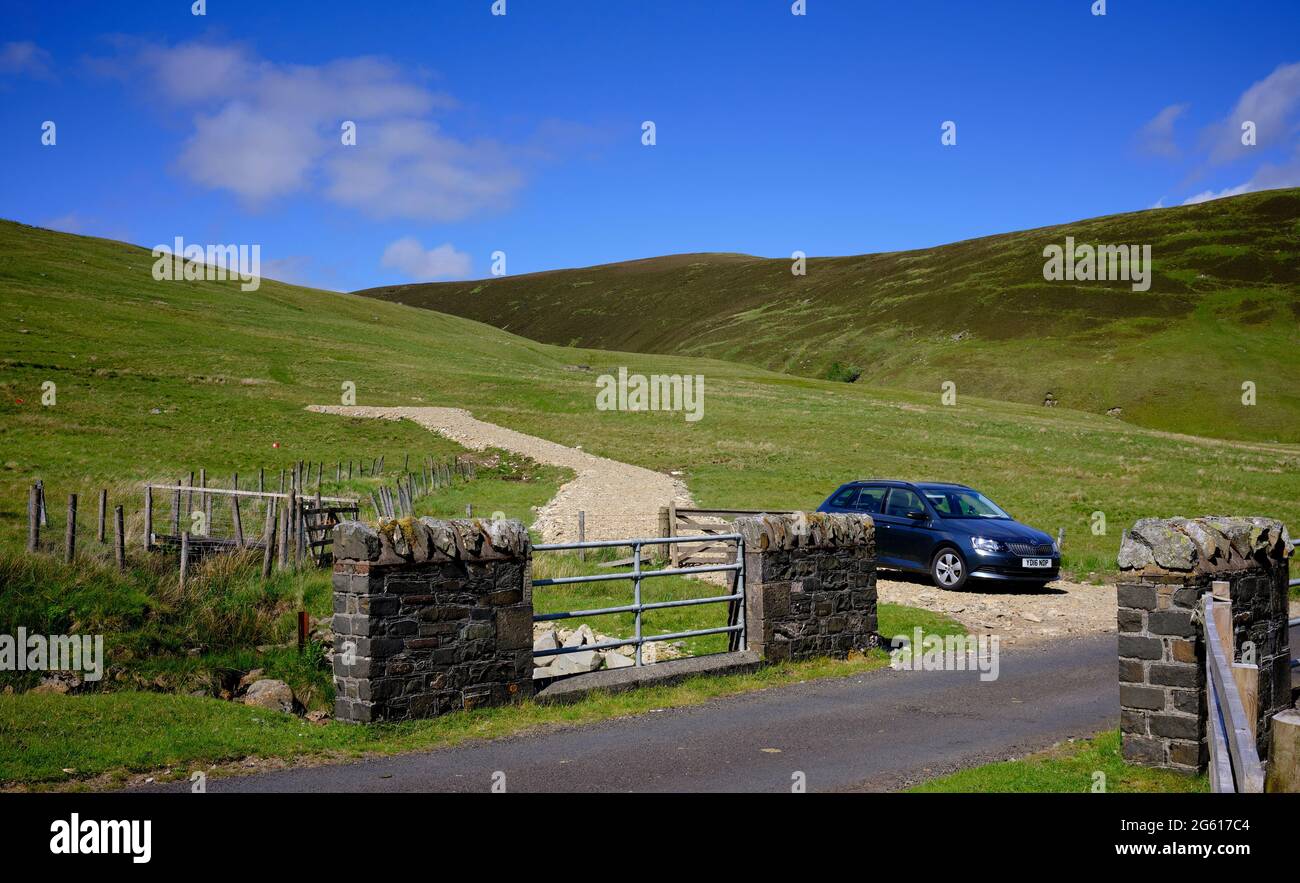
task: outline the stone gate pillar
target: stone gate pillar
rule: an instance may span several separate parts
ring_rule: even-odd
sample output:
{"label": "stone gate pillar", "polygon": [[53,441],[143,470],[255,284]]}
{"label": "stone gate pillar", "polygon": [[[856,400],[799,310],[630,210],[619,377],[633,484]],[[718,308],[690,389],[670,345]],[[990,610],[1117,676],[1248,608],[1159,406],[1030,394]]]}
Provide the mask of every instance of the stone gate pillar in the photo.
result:
{"label": "stone gate pillar", "polygon": [[746,627],[748,648],[758,652],[766,662],[776,662],[822,656],[844,657],[852,650],[866,650],[878,645],[874,524],[869,516],[814,513],[797,513],[786,515],[743,516],[735,519],[735,527],[745,540]]}
{"label": "stone gate pillar", "polygon": [[518,521],[441,520],[426,518],[381,521],[377,528],[358,522],[344,522],[334,528],[334,646],[335,718],[361,722],[430,717],[454,710],[514,702],[532,695],[532,633],[531,548],[526,528]]}
{"label": "stone gate pillar", "polygon": [[1292,551],[1286,529],[1279,520],[1209,516],[1200,518],[1144,519],[1125,532],[1118,558],[1121,573],[1118,585],[1118,650],[1123,756],[1132,763],[1197,772],[1205,769],[1208,759],[1205,654],[1200,601],[1216,579],[1229,582],[1237,648],[1252,642],[1259,670],[1259,704],[1258,747],[1261,759],[1268,755],[1270,717],[1290,705],[1288,618],[1288,559]]}

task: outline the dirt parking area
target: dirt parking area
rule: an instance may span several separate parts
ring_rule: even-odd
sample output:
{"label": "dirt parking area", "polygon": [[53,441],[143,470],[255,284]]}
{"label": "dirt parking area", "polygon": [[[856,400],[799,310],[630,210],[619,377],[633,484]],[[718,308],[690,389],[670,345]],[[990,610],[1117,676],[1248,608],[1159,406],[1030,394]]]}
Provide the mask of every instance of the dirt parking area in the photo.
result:
{"label": "dirt parking area", "polygon": [[1114,585],[1092,585],[1059,580],[1041,588],[1026,588],[972,580],[960,591],[951,591],[935,587],[922,577],[882,571],[878,583],[878,597],[881,602],[909,605],[941,613],[963,623],[972,634],[997,634],[1006,645],[1023,645],[1070,636],[1116,631],[1117,592]]}

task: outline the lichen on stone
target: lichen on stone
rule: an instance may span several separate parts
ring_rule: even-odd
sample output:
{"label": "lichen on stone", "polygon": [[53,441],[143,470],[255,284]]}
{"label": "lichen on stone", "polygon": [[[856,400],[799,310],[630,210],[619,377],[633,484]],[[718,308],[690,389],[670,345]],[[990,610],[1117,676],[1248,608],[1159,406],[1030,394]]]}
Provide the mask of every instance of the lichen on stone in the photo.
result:
{"label": "lichen on stone", "polygon": [[1140,519],[1124,535],[1117,559],[1120,570],[1145,570],[1183,572],[1197,571],[1212,572],[1241,568],[1253,562],[1272,560],[1283,563],[1293,552],[1285,525],[1278,520],[1260,517],[1204,516],[1198,518]]}

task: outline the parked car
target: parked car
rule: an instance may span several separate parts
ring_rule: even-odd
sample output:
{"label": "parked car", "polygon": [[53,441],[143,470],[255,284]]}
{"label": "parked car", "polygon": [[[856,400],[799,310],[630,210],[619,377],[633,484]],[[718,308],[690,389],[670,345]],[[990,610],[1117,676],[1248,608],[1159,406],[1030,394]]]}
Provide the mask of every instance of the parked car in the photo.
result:
{"label": "parked car", "polygon": [[1017,582],[1040,586],[1059,577],[1060,549],[1049,534],[1018,522],[980,492],[965,485],[945,483],[916,483],[894,480],[860,480],[841,485],[817,510],[829,513],[868,513],[875,521],[878,567],[927,574],[935,585],[947,589],[960,589],[969,578]]}

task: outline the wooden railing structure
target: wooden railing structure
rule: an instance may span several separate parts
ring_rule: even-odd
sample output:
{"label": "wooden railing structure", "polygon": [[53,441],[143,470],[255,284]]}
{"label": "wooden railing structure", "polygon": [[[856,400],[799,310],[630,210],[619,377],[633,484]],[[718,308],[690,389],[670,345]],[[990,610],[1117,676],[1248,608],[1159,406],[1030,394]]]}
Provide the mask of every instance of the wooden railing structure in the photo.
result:
{"label": "wooden railing structure", "polygon": [[1262,793],[1267,792],[1300,793],[1300,711],[1290,710],[1278,713],[1272,717],[1268,767],[1261,761],[1257,746],[1259,719],[1259,670],[1256,664],[1235,662],[1237,649],[1228,581],[1214,581],[1211,591],[1202,596],[1208,717],[1209,778],[1212,792]]}
{"label": "wooden railing structure", "polygon": [[667,555],[673,567],[707,566],[734,563],[735,544],[720,538],[734,532],[731,523],[737,516],[767,514],[788,514],[793,510],[775,509],[752,510],[744,509],[714,509],[680,508],[670,505],[659,510],[660,537],[700,536],[700,543],[670,543]]}
{"label": "wooden railing structure", "polygon": [[[319,567],[331,564],[332,527],[343,520],[354,519],[360,514],[357,499],[320,495],[300,497],[292,487],[285,493],[175,484],[145,484],[144,546],[151,551],[183,552],[187,564],[212,554],[243,549],[264,551],[267,569],[278,548],[278,562],[282,568],[309,559]],[[171,497],[170,532],[154,532],[154,491],[162,492]],[[251,516],[250,525],[261,519],[264,525],[258,534],[248,535],[244,529],[245,514]],[[224,500],[229,509],[229,521],[216,517],[224,507],[213,506],[215,500]],[[202,512],[201,531],[194,529],[193,517]]]}

